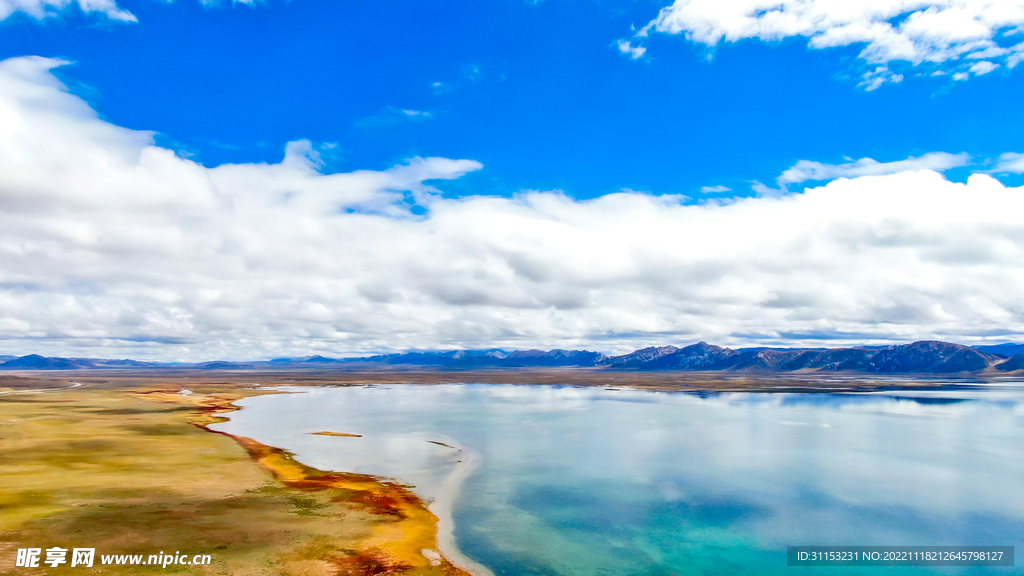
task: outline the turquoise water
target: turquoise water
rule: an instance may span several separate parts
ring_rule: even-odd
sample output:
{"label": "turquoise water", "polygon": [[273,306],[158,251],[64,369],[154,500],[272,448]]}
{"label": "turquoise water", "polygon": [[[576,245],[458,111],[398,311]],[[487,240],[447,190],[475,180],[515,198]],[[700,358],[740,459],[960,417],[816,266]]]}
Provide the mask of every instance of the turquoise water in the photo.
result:
{"label": "turquoise water", "polygon": [[[498,575],[594,575],[873,574],[1024,574],[1020,568],[786,568],[786,545],[1024,545],[1024,386],[1010,384],[939,391],[854,394],[690,394],[568,387],[465,384],[298,389],[300,393],[249,398],[219,429],[290,450],[313,467],[390,476],[414,485],[422,496],[445,503],[453,486],[460,487],[451,507],[456,545],[465,555]],[[361,439],[309,435],[321,430],[363,434]]]}

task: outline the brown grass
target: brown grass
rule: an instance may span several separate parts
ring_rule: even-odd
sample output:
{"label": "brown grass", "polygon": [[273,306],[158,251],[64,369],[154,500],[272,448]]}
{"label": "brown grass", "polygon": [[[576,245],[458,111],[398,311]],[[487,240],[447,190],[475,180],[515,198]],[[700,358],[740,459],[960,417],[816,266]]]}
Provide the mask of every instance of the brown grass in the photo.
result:
{"label": "brown grass", "polygon": [[[0,396],[0,574],[26,572],[13,566],[17,547],[95,547],[99,554],[156,554],[162,551],[213,555],[213,564],[204,567],[100,566],[98,556],[93,568],[39,568],[49,574],[177,574],[371,575],[465,575],[446,561],[434,567],[421,551],[436,549],[436,520],[415,496],[398,485],[362,475],[328,473],[304,466],[283,450],[205,430],[239,398],[265,392],[226,381],[74,377],[88,387],[60,390],[68,385],[66,372],[62,381],[52,375],[0,379],[6,393]],[[178,393],[187,387],[193,395]]]}

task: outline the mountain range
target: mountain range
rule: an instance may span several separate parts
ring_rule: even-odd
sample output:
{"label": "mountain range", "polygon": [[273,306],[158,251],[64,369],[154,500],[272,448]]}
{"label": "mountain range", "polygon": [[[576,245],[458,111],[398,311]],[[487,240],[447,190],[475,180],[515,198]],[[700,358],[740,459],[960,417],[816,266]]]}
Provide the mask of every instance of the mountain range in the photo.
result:
{"label": "mountain range", "polygon": [[683,347],[669,346],[643,348],[628,354],[615,356],[584,350],[528,350],[508,351],[497,349],[468,351],[412,352],[341,359],[315,356],[248,362],[217,361],[192,364],[145,362],[130,360],[45,357],[34,354],[20,357],[0,356],[0,370],[161,369],[222,370],[272,369],[371,369],[375,367],[420,367],[455,370],[572,367],[619,371],[694,371],[780,373],[803,372],[885,374],[1001,374],[1024,370],[1024,345],[1014,344],[973,347],[938,341],[920,341],[915,343],[880,347],[862,347],[823,349],[752,348],[735,350],[701,342]]}

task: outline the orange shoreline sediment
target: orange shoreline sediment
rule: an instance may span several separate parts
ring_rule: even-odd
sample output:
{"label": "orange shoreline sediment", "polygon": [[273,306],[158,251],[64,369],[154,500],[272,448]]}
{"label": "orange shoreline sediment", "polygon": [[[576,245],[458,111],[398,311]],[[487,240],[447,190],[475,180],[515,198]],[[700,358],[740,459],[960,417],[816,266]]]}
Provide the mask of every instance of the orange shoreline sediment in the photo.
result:
{"label": "orange shoreline sediment", "polygon": [[[359,540],[350,556],[334,559],[340,574],[404,574],[415,570],[415,574],[441,574],[445,576],[475,576],[470,572],[457,566],[441,553],[438,544],[438,519],[418,496],[393,481],[368,475],[322,471],[302,464],[288,451],[263,444],[252,439],[210,429],[208,425],[225,421],[221,414],[241,409],[232,402],[251,395],[240,390],[236,393],[182,395],[176,392],[160,391],[142,392],[138,396],[154,401],[193,405],[196,409],[196,417],[189,422],[206,431],[230,437],[246,450],[252,460],[287,488],[303,492],[332,491],[340,495],[332,497],[332,501],[368,512],[378,518],[369,537]],[[359,435],[318,431],[319,435],[354,437]]]}

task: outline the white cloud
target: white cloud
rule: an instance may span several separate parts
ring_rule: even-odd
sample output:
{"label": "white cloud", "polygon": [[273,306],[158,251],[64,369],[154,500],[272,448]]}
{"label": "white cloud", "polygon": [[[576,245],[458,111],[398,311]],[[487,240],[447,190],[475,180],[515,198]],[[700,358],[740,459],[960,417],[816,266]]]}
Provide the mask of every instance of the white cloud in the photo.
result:
{"label": "white cloud", "polygon": [[1008,153],[1001,154],[996,166],[993,170],[994,173],[1024,173],[1024,154],[1020,153]]}
{"label": "white cloud", "polygon": [[432,116],[430,112],[411,109],[401,109],[400,113],[408,117],[413,118],[428,118]]}
{"label": "white cloud", "polygon": [[731,191],[732,189],[726,186],[722,185],[716,185],[714,186],[704,186],[700,188],[701,193],[718,193]]}
{"label": "white cloud", "polygon": [[[4,20],[16,12],[22,12],[40,20],[56,16],[72,6],[77,6],[83,13],[100,13],[113,20],[128,22],[137,22],[137,18],[130,12],[122,8],[113,0],[0,0],[0,20]],[[251,7],[263,3],[263,0],[231,0],[231,4],[243,4]],[[199,0],[201,4],[208,6],[220,4],[222,0]]]}
{"label": "white cloud", "polygon": [[862,76],[862,81],[858,84],[864,87],[866,91],[872,91],[887,83],[900,83],[903,79],[903,75],[894,73],[886,66],[879,66],[874,69],[864,73]]}
{"label": "white cloud", "polygon": [[881,163],[867,157],[842,164],[833,165],[804,160],[798,161],[795,165],[783,172],[777,181],[782,185],[812,181],[832,180],[838,178],[853,178],[862,176],[895,174],[901,172],[920,170],[927,170],[942,172],[952,168],[964,166],[969,162],[969,157],[966,153],[954,154],[939,152],[897,161]]}
{"label": "white cloud", "polygon": [[434,114],[428,111],[423,111],[412,109],[399,108],[392,106],[386,106],[381,109],[379,114],[357,120],[355,123],[357,127],[368,127],[387,126],[411,121],[416,122],[432,119]]}
{"label": "white cloud", "polygon": [[136,17],[128,11],[122,9],[112,0],[0,0],[0,20],[5,19],[15,12],[22,12],[38,19],[52,17],[72,5],[76,5],[85,13],[94,12],[104,14],[110,19],[131,22],[137,22]]}
{"label": "white cloud", "polygon": [[638,59],[642,57],[647,50],[642,46],[634,46],[627,40],[619,40],[617,43],[618,50],[623,54],[627,55],[633,59]]}
{"label": "white cloud", "polygon": [[[998,40],[1012,36],[1024,22],[1024,0],[867,0],[855,2],[837,2],[833,0],[676,0],[673,4],[662,9],[656,18],[619,49],[623,51],[640,48],[639,43],[653,31],[669,34],[684,34],[689,40],[714,47],[722,41],[733,42],[745,39],[776,41],[792,37],[806,37],[810,47],[817,49],[856,45],[863,47],[858,57],[868,64],[888,66],[895,62],[905,62],[913,66],[926,64],[957,69],[970,66],[959,62],[965,59],[1005,59],[1008,67],[1020,60],[1020,51],[1001,44]],[[866,80],[864,85],[870,89],[879,85]]]}
{"label": "white cloud", "polygon": [[971,66],[968,71],[976,75],[983,75],[988,73],[994,70],[1000,66],[988,61],[979,61]]}
{"label": "white cloud", "polygon": [[751,190],[762,197],[781,197],[789,192],[781,184],[779,188],[772,188],[756,180],[751,182]]}
{"label": "white cloud", "polygon": [[1011,69],[1024,60],[1024,41],[1012,47],[1009,54],[1006,59],[1006,66]]}
{"label": "white cloud", "polygon": [[[860,160],[845,168],[803,165],[801,178],[851,176],[802,193],[689,205],[674,197],[622,192],[580,202],[556,192],[527,192],[514,197],[440,197],[430,180],[457,178],[482,166],[470,160],[416,158],[387,170],[324,175],[309,142],[291,142],[281,163],[225,165],[209,169],[154,145],[150,134],[110,125],[62,86],[47,70],[59,63],[38,57],[0,62],[0,287],[0,351],[108,357],[245,358],[318,353],[341,355],[411,347],[585,347],[609,351],[656,343],[683,343],[701,339],[733,345],[792,338],[795,345],[848,334],[847,341],[1024,333],[1024,310],[1019,296],[1024,286],[1024,191],[977,174],[961,185],[925,168],[924,155],[896,174],[862,176],[878,166]],[[419,217],[408,211],[413,200],[428,210]],[[957,163],[954,157],[929,164],[940,168]]]}

